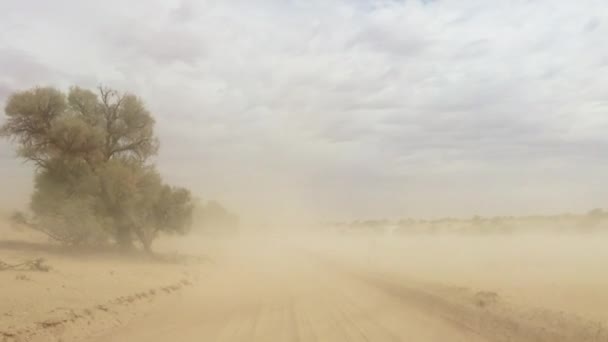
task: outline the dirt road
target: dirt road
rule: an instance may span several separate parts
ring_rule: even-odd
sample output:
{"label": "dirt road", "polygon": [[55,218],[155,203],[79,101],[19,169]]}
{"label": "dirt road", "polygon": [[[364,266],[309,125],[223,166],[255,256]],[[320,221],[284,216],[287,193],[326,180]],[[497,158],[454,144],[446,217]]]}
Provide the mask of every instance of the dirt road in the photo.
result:
{"label": "dirt road", "polygon": [[209,273],[206,278],[194,287],[182,293],[180,297],[147,316],[110,335],[99,337],[96,341],[274,341],[482,341],[480,337],[472,332],[406,305],[393,295],[353,277],[334,272],[332,267],[321,263],[304,254],[258,253],[253,257],[230,264]]}
{"label": "dirt road", "polygon": [[428,292],[413,285],[383,278],[368,272],[352,269],[310,254],[269,245],[254,251],[237,255],[206,273],[199,283],[182,292],[170,302],[156,307],[154,311],[111,333],[91,340],[95,342],[112,341],[262,341],[267,342],[282,341],[604,341],[604,336],[585,327],[564,330],[555,326],[562,323],[539,320],[525,321],[475,305],[465,305]]}

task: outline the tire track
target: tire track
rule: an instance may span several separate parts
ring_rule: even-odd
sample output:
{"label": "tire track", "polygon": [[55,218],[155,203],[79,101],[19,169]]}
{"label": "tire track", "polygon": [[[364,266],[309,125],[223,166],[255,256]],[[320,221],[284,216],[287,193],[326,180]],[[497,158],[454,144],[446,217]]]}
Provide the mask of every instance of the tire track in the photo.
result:
{"label": "tire track", "polygon": [[[365,323],[370,331],[373,331],[372,335],[376,340],[389,341],[397,342],[403,340],[385,325],[379,322],[378,317],[369,311],[373,311],[367,308],[365,309],[358,305],[356,301],[349,296],[345,294],[344,297],[344,305],[349,306],[356,312],[358,313],[357,316],[361,317],[362,323]],[[377,309],[372,308],[374,312]]]}
{"label": "tire track", "polygon": [[293,297],[289,301],[289,319],[290,325],[289,323],[290,328],[289,330],[291,331],[293,338],[294,336],[293,341],[300,342],[300,338],[302,334],[300,324],[299,326],[299,321],[296,317],[295,304]]}
{"label": "tire track", "polygon": [[602,337],[602,333],[589,330],[590,322],[582,322],[575,320],[568,321],[562,320],[562,326],[557,327],[552,323],[552,319],[559,319],[554,315],[547,313],[544,321],[530,321],[521,319],[521,315],[513,312],[493,310],[460,303],[437,294],[414,287],[385,275],[355,269],[333,261],[324,260],[324,262],[345,276],[358,280],[392,297],[403,305],[417,310],[429,316],[436,317],[464,332],[497,342],[507,341],[562,342],[608,342],[608,337]]}

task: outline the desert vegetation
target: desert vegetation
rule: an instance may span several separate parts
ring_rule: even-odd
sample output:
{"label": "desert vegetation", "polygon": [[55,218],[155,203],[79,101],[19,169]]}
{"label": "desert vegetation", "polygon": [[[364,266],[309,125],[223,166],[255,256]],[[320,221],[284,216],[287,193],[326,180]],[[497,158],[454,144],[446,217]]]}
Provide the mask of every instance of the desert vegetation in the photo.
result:
{"label": "desert vegetation", "polygon": [[452,234],[494,234],[567,233],[585,233],[608,232],[608,212],[600,208],[596,208],[585,214],[542,215],[528,216],[505,216],[487,217],[475,216],[471,218],[418,219],[410,218],[396,220],[380,219],[324,222],[323,227],[327,229],[349,234],[366,233],[396,235],[429,234],[447,233]]}
{"label": "desert vegetation", "polygon": [[155,120],[139,97],[100,86],[96,91],[73,86],[66,94],[52,87],[37,87],[14,93],[8,99],[5,110],[6,120],[0,131],[2,135],[15,143],[17,156],[34,166],[34,191],[31,196],[30,213],[14,213],[13,221],[42,232],[52,239],[67,245],[96,245],[114,243],[124,250],[132,250],[137,243],[146,251],[151,251],[153,241],[162,233],[184,234],[190,226],[194,204],[190,190],[166,184],[151,159],[159,151],[159,141],[154,132]]}
{"label": "desert vegetation", "polygon": [[217,235],[229,235],[237,233],[239,228],[239,216],[232,212],[219,202],[214,200],[211,200],[206,202],[200,202],[194,207],[193,214],[193,227],[195,227],[197,233]]}

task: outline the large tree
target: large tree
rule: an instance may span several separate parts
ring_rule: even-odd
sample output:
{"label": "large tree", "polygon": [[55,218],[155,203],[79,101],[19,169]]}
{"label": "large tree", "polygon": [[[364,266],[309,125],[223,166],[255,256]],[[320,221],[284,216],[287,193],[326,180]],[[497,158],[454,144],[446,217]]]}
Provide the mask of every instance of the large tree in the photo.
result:
{"label": "large tree", "polygon": [[55,239],[71,244],[94,243],[112,239],[124,248],[131,248],[134,240],[139,240],[145,249],[149,250],[153,240],[161,232],[185,232],[190,222],[193,204],[189,190],[165,185],[149,159],[158,152],[159,143],[154,134],[155,121],[140,99],[132,94],[123,94],[100,86],[97,92],[73,86],[66,95],[53,87],[37,88],[11,94],[5,108],[7,119],[0,132],[17,144],[17,156],[35,164],[35,187],[30,206],[34,216],[32,225]]}

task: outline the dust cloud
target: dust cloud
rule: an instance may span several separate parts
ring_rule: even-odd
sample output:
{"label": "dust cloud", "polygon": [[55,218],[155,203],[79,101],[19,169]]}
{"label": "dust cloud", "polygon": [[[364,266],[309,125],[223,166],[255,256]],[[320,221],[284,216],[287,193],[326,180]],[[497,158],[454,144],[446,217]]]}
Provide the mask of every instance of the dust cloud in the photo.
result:
{"label": "dust cloud", "polygon": [[[206,239],[207,249],[217,256],[218,263],[201,288],[193,291],[191,301],[184,308],[202,320],[194,318],[189,325],[176,322],[179,329],[168,331],[159,340],[174,333],[192,341],[202,337],[212,340],[245,341],[287,341],[291,340],[354,341],[414,340],[420,341],[605,341],[608,337],[606,330],[608,297],[608,277],[603,270],[608,260],[606,249],[608,234],[598,231],[583,233],[541,231],[530,233],[481,233],[389,234],[338,230],[328,231],[326,226],[304,229],[300,227],[286,232],[242,233],[237,236]],[[166,312],[159,311],[151,320],[141,320],[139,328],[110,335],[107,340],[153,338],[141,333],[146,325],[166,320]],[[190,248],[198,243],[190,240]]]}
{"label": "dust cloud", "polygon": [[[109,250],[71,249],[51,244],[37,232],[4,223],[0,230],[3,265],[16,265],[21,261],[40,257],[51,267],[51,271],[17,270],[0,270],[2,313],[0,331],[8,342],[25,338],[32,341],[165,341],[172,338],[182,341],[584,341],[608,341],[608,276],[604,270],[608,260],[608,237],[603,220],[590,219],[588,214],[563,218],[503,218],[501,228],[479,232],[480,218],[439,223],[432,221],[322,223],[298,222],[282,230],[273,225],[249,225],[242,221],[238,230],[223,232],[204,230],[194,225],[189,236],[166,236],[158,241],[156,257],[118,254]],[[518,222],[507,230],[504,222]],[[434,225],[434,230],[423,230],[428,225]]]}
{"label": "dust cloud", "polygon": [[3,71],[0,81],[0,180],[0,342],[251,342],[461,342],[608,342],[608,219],[606,186],[607,70],[608,7],[601,1],[519,1],[515,2],[410,0],[266,1],[36,1],[2,1],[0,7],[0,61]]}

